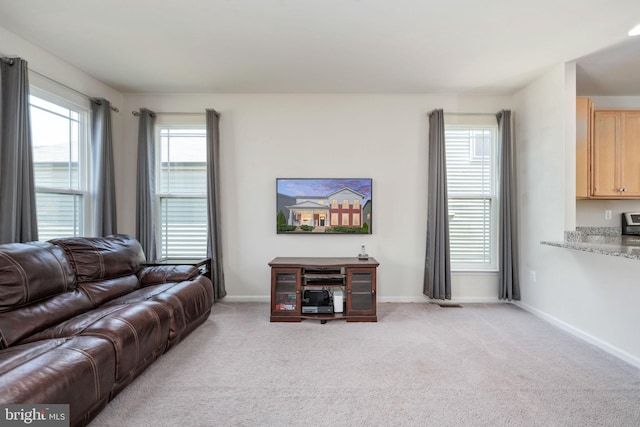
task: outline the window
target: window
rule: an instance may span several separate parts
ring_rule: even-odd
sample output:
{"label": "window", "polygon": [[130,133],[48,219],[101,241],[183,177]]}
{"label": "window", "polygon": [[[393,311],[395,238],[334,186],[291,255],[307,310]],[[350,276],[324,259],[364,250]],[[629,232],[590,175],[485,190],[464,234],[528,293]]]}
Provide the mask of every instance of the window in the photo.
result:
{"label": "window", "polygon": [[336,213],[332,213],[331,216],[331,224],[329,225],[334,225],[332,226],[338,225],[338,214]]}
{"label": "window", "polygon": [[342,205],[343,209],[348,209],[349,207],[349,200],[347,199],[343,199],[343,201]]}
{"label": "window", "polygon": [[476,130],[472,130],[470,133],[472,149],[472,159],[477,160],[481,160],[491,155],[491,141],[492,135],[490,131],[486,129],[480,129]]}
{"label": "window", "polygon": [[447,175],[451,258],[452,270],[485,270],[496,271],[497,264],[497,125],[488,123],[471,125],[457,124],[445,124],[445,133],[447,164]]}
{"label": "window", "polygon": [[349,222],[349,214],[347,213],[343,213],[342,216],[342,224],[340,224],[346,226],[350,225]]}
{"label": "window", "polygon": [[159,184],[157,193],[159,216],[158,220],[159,244],[158,257],[202,257],[206,255],[207,234],[206,145],[206,131],[204,127],[195,127],[159,126],[157,130],[159,137],[159,149],[157,154],[159,163],[157,170]]}
{"label": "window", "polygon": [[358,226],[360,225],[360,214],[356,213],[354,213],[352,218],[353,220],[353,224],[351,225]]}
{"label": "window", "polygon": [[359,201],[358,199],[354,199],[353,206],[354,209],[358,209],[360,208]]}
{"label": "window", "polygon": [[89,233],[89,224],[88,163],[89,142],[88,129],[89,110],[35,88],[31,88],[30,105],[35,190],[39,240],[48,240],[53,238],[85,235]]}
{"label": "window", "polygon": [[337,209],[338,207],[338,203],[337,199],[333,199],[332,202],[332,207],[333,209]]}

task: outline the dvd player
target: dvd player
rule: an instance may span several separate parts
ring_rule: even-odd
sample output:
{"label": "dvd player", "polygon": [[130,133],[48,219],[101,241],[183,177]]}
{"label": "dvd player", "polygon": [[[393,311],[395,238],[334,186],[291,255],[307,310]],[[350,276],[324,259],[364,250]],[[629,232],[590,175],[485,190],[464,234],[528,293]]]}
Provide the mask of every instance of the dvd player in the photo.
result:
{"label": "dvd player", "polygon": [[333,306],[304,306],[303,304],[302,309],[302,313],[309,314],[332,314],[333,312]]}

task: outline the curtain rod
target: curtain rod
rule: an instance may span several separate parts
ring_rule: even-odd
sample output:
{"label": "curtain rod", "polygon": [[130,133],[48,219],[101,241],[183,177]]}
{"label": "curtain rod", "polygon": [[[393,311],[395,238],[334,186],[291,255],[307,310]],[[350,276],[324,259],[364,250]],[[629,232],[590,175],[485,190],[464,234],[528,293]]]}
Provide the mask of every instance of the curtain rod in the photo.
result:
{"label": "curtain rod", "polygon": [[[32,69],[29,69],[29,72],[31,72],[37,75],[58,85],[74,92],[90,100],[93,100],[94,98],[69,86],[66,85],[54,79],[36,71]],[[119,112],[118,108],[112,105],[109,107],[115,112]]]}
{"label": "curtain rod", "polygon": [[452,115],[471,116],[495,116],[497,113],[453,113],[449,113],[445,112],[445,115]]}
{"label": "curtain rod", "polygon": [[[76,93],[90,100],[94,99],[93,98],[73,88],[66,85],[32,69],[28,68],[28,71],[54,83],[58,85]],[[4,55],[0,54],[0,60],[6,64],[13,65],[15,61],[16,57],[11,57]],[[111,109],[115,112],[119,112],[118,108],[112,105],[111,104]]]}
{"label": "curtain rod", "polygon": [[[203,112],[157,112],[153,111],[152,113],[155,115],[204,115],[207,113]],[[140,115],[140,111],[132,111],[132,114],[137,117]]]}

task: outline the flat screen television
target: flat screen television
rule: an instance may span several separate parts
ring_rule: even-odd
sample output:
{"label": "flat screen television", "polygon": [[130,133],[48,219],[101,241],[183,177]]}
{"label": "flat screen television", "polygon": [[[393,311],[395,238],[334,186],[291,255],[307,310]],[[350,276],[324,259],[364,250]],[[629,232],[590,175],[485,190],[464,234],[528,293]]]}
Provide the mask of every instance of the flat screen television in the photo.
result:
{"label": "flat screen television", "polygon": [[276,222],[278,234],[372,234],[372,178],[276,178]]}

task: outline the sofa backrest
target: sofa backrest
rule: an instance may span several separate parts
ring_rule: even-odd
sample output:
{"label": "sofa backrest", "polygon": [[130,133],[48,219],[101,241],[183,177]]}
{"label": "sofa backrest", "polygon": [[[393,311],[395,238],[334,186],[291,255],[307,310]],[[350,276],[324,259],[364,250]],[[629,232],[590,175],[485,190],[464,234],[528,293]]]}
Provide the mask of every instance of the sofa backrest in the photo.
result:
{"label": "sofa backrest", "polygon": [[136,273],[145,261],[145,255],[139,242],[130,236],[121,234],[102,237],[84,238],[86,237],[54,239],[50,241],[62,248],[65,252],[76,273],[79,288],[87,295],[94,307],[138,289],[140,285]]}
{"label": "sofa backrest", "polygon": [[145,255],[139,242],[131,236],[121,234],[104,237],[85,237],[54,239],[49,241],[64,250],[76,274],[78,283],[92,282],[110,279],[135,274],[145,260]]}
{"label": "sofa backrest", "polygon": [[87,297],[78,293],[75,274],[62,249],[50,243],[44,242],[32,242],[30,243],[13,243],[0,245],[0,348],[12,345],[34,332],[49,326],[89,308],[90,303]]}
{"label": "sofa backrest", "polygon": [[0,312],[11,310],[76,288],[76,282],[73,270],[62,250],[50,243],[44,242],[33,242],[31,243],[16,243],[0,245]]}

